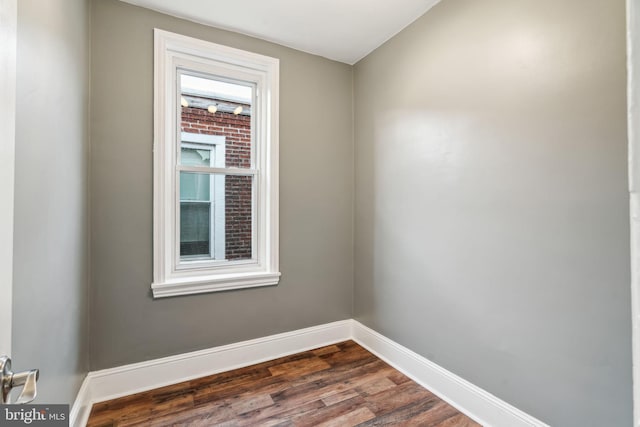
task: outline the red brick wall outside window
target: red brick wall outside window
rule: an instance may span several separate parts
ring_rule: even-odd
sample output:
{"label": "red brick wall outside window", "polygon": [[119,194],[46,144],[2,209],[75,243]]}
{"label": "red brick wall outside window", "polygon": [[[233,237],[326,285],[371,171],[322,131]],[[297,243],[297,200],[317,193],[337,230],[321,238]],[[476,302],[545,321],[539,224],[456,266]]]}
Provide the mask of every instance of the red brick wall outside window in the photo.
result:
{"label": "red brick wall outside window", "polygon": [[[189,107],[182,107],[182,132],[225,136],[225,167],[251,168],[251,116],[243,114],[236,115],[231,113],[221,112],[211,113],[205,109]],[[241,176],[227,175],[225,179],[225,256],[226,260],[252,259],[252,178],[248,176]]]}

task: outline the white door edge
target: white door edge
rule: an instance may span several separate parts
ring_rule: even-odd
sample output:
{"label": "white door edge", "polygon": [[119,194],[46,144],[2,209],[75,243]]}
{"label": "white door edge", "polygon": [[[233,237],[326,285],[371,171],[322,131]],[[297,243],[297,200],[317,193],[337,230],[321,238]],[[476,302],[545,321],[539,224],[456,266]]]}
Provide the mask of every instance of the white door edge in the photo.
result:
{"label": "white door edge", "polygon": [[17,0],[0,0],[0,355],[10,355],[11,351],[13,258],[13,235],[15,136],[16,84],[17,17]]}
{"label": "white door edge", "polygon": [[640,8],[636,0],[627,0],[627,45],[628,85],[627,89],[628,109],[628,153],[630,204],[631,258],[631,292],[632,326],[633,369],[633,392],[634,426],[640,427],[640,153],[640,93],[640,52]]}

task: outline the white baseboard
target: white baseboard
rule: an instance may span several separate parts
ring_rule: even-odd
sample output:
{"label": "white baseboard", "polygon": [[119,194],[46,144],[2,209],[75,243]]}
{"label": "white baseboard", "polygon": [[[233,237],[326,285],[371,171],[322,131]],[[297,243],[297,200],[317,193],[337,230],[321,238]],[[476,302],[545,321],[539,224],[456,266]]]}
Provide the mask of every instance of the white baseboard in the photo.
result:
{"label": "white baseboard", "polygon": [[295,331],[213,348],[89,373],[88,377],[91,385],[91,398],[94,403],[144,391],[243,367],[322,346],[350,339],[351,333],[351,320],[346,320]]}
{"label": "white baseboard", "polygon": [[378,357],[406,375],[485,427],[549,427],[548,425],[519,410],[484,390],[474,385],[414,352],[354,320],[352,328],[353,334],[352,339]]}
{"label": "white baseboard", "polygon": [[90,380],[87,375],[83,381],[75,400],[71,408],[69,416],[69,427],[85,427],[89,417],[92,404],[90,393]]}
{"label": "white baseboard", "polygon": [[524,413],[492,395],[354,320],[346,320],[290,332],[199,351],[89,373],[85,379],[70,413],[70,427],[85,427],[91,407],[95,403],[251,365],[346,340],[352,339],[441,398],[486,427],[549,427],[542,422]]}

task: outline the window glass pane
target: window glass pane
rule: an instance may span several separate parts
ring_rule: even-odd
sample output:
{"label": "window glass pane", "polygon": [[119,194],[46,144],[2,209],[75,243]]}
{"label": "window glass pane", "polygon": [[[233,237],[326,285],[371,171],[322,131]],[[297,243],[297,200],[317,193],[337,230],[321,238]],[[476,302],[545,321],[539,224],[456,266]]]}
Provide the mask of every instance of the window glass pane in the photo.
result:
{"label": "window glass pane", "polygon": [[189,173],[181,172],[180,177],[180,201],[211,201],[211,180],[209,174]]}
{"label": "window glass pane", "polygon": [[200,257],[211,258],[210,243],[211,245],[210,220],[211,203],[198,202],[184,202],[180,201],[180,251],[181,257]]}
{"label": "window glass pane", "polygon": [[211,159],[212,153],[211,149],[202,149],[185,147],[184,143],[181,149],[181,153],[182,165],[189,166],[207,166],[207,167],[212,165]]}
{"label": "window glass pane", "polygon": [[183,261],[206,259],[217,260],[250,260],[254,258],[253,249],[253,202],[254,180],[253,176],[180,172],[180,256]]}
{"label": "window glass pane", "polygon": [[226,204],[225,208],[226,214],[226,221],[225,225],[226,231],[226,258],[230,260],[248,259],[252,259],[252,196],[253,178],[249,176],[228,175],[225,184]]}
{"label": "window glass pane", "polygon": [[211,149],[217,148],[216,152],[223,157],[206,164],[202,158],[202,164],[191,164],[198,159],[192,156],[193,153],[182,150],[181,161],[182,165],[199,166],[246,168],[252,168],[252,104],[254,87],[250,84],[233,83],[216,79],[214,76],[206,77],[180,74],[181,132],[199,135],[213,135],[224,138],[224,150],[217,146],[219,142],[201,142],[205,148],[208,143]]}

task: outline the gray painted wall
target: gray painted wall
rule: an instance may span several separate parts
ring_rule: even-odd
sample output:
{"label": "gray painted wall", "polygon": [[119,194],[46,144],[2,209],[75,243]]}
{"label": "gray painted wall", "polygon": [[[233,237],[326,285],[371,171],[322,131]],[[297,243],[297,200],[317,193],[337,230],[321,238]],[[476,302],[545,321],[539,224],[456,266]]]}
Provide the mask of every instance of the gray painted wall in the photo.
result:
{"label": "gray painted wall", "polygon": [[554,426],[623,426],[632,424],[629,243],[625,95],[625,9],[624,0],[508,1],[446,0],[355,66],[356,201],[355,224],[355,316],[358,320],[512,404]]}
{"label": "gray painted wall", "polygon": [[14,288],[12,332],[13,366],[15,370],[41,368],[38,401],[48,403],[72,403],[88,367],[87,313],[88,297],[88,202],[87,194],[88,165],[89,25],[89,6],[85,0],[19,0],[18,5],[17,89],[15,183]]}
{"label": "gray painted wall", "polygon": [[[112,0],[93,1],[92,13],[91,190],[91,370],[100,369],[264,336],[351,317],[353,280],[352,233],[352,191],[353,157],[352,134],[352,70],[349,66],[241,35],[196,24]],[[153,32],[154,27],[279,58],[281,75],[280,110],[280,251],[282,279],[278,287],[273,287],[155,300],[149,295],[152,276],[152,172]]]}

